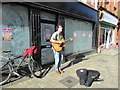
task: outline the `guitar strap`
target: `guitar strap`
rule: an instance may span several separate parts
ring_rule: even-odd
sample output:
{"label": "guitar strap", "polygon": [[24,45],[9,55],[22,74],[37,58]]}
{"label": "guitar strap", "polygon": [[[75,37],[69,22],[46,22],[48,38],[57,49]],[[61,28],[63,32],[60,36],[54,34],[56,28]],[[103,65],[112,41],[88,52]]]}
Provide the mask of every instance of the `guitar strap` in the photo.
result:
{"label": "guitar strap", "polygon": [[[54,40],[58,40],[58,35],[59,34],[55,33],[55,37]],[[52,45],[52,49],[54,49],[56,51],[53,46]]]}
{"label": "guitar strap", "polygon": [[58,34],[55,35],[55,40],[58,40]]}

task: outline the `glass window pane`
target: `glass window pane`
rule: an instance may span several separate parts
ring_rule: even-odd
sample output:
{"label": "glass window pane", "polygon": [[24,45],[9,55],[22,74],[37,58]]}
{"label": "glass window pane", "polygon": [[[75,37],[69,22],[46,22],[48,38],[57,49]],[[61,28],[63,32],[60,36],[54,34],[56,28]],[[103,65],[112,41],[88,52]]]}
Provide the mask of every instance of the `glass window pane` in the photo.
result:
{"label": "glass window pane", "polygon": [[103,34],[105,34],[105,30],[101,28],[100,33],[100,45],[104,44],[105,35]]}
{"label": "glass window pane", "polygon": [[13,51],[11,52],[16,55],[20,55],[29,45],[29,33],[28,18],[28,10],[27,8],[22,6],[9,4],[4,4],[2,10],[3,8],[2,12],[3,10],[2,15],[2,25],[3,31],[9,31],[6,35],[6,32],[2,33],[4,34],[3,36],[9,36],[9,39],[8,37],[6,38],[4,37],[3,42],[3,46],[6,46],[2,49],[6,51],[7,50]]}
{"label": "glass window pane", "polygon": [[55,25],[53,24],[49,24],[41,23],[41,45],[49,45],[50,44],[50,40],[51,36],[54,31]]}
{"label": "glass window pane", "polygon": [[41,12],[41,19],[53,21],[55,21],[55,15],[53,14],[48,13],[44,12]]}
{"label": "glass window pane", "polygon": [[65,39],[66,39],[70,38],[75,32],[77,35],[77,37],[72,41],[67,43],[65,49],[65,54],[76,53],[84,51],[88,51],[92,49],[92,23],[91,23],[84,21],[80,21],[76,19],[76,20],[71,19],[67,18],[65,18]]}
{"label": "glass window pane", "polygon": [[[3,4],[2,9],[3,13],[2,11],[2,31],[3,29],[2,34],[3,38],[2,45],[3,46],[2,49],[4,51],[11,51],[14,55],[18,56],[22,54],[23,54],[24,50],[28,47],[29,47],[30,40],[29,39],[29,32],[28,17],[28,8],[22,6],[10,4]],[[17,64],[23,59],[21,58],[17,60],[15,60],[14,64]],[[26,64],[25,62],[24,64]]]}

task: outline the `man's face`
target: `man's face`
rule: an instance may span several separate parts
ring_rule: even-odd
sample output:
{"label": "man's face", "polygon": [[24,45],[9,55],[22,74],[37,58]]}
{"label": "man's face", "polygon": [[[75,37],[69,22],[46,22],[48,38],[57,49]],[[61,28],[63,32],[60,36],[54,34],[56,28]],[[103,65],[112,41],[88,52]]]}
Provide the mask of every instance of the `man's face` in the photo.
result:
{"label": "man's face", "polygon": [[63,28],[62,29],[62,25],[61,27],[60,25],[58,29],[59,33],[61,33]]}

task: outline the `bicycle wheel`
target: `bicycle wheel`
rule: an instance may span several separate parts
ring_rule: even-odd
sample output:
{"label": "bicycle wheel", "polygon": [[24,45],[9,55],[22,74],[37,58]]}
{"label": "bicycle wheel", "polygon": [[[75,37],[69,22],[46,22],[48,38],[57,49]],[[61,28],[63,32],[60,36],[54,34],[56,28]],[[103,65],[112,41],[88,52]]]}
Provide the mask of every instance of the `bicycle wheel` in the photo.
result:
{"label": "bicycle wheel", "polygon": [[[0,85],[2,85],[8,81],[10,79],[11,75],[11,71],[12,71],[10,66],[9,63],[5,65],[3,66],[4,67],[0,66],[1,67],[0,70]],[[4,64],[1,62],[0,62],[0,65]]]}
{"label": "bicycle wheel", "polygon": [[28,65],[30,71],[32,75],[34,75],[36,77],[40,77],[42,72],[42,68],[36,61],[32,60],[31,59]]}

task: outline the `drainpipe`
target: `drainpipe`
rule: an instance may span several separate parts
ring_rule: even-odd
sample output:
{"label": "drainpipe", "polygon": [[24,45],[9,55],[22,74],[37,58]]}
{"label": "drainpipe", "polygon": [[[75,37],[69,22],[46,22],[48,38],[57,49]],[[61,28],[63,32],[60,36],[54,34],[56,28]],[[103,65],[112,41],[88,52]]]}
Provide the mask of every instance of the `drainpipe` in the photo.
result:
{"label": "drainpipe", "polygon": [[[98,6],[98,47],[97,52],[100,53],[101,52],[100,45],[100,30],[101,24],[100,23],[101,17],[100,19],[101,15],[101,11],[99,5]],[[98,1],[99,3],[99,0]]]}
{"label": "drainpipe", "polygon": [[102,52],[101,51],[100,46],[100,30],[101,24],[100,26],[100,21],[98,19],[98,53]]}

